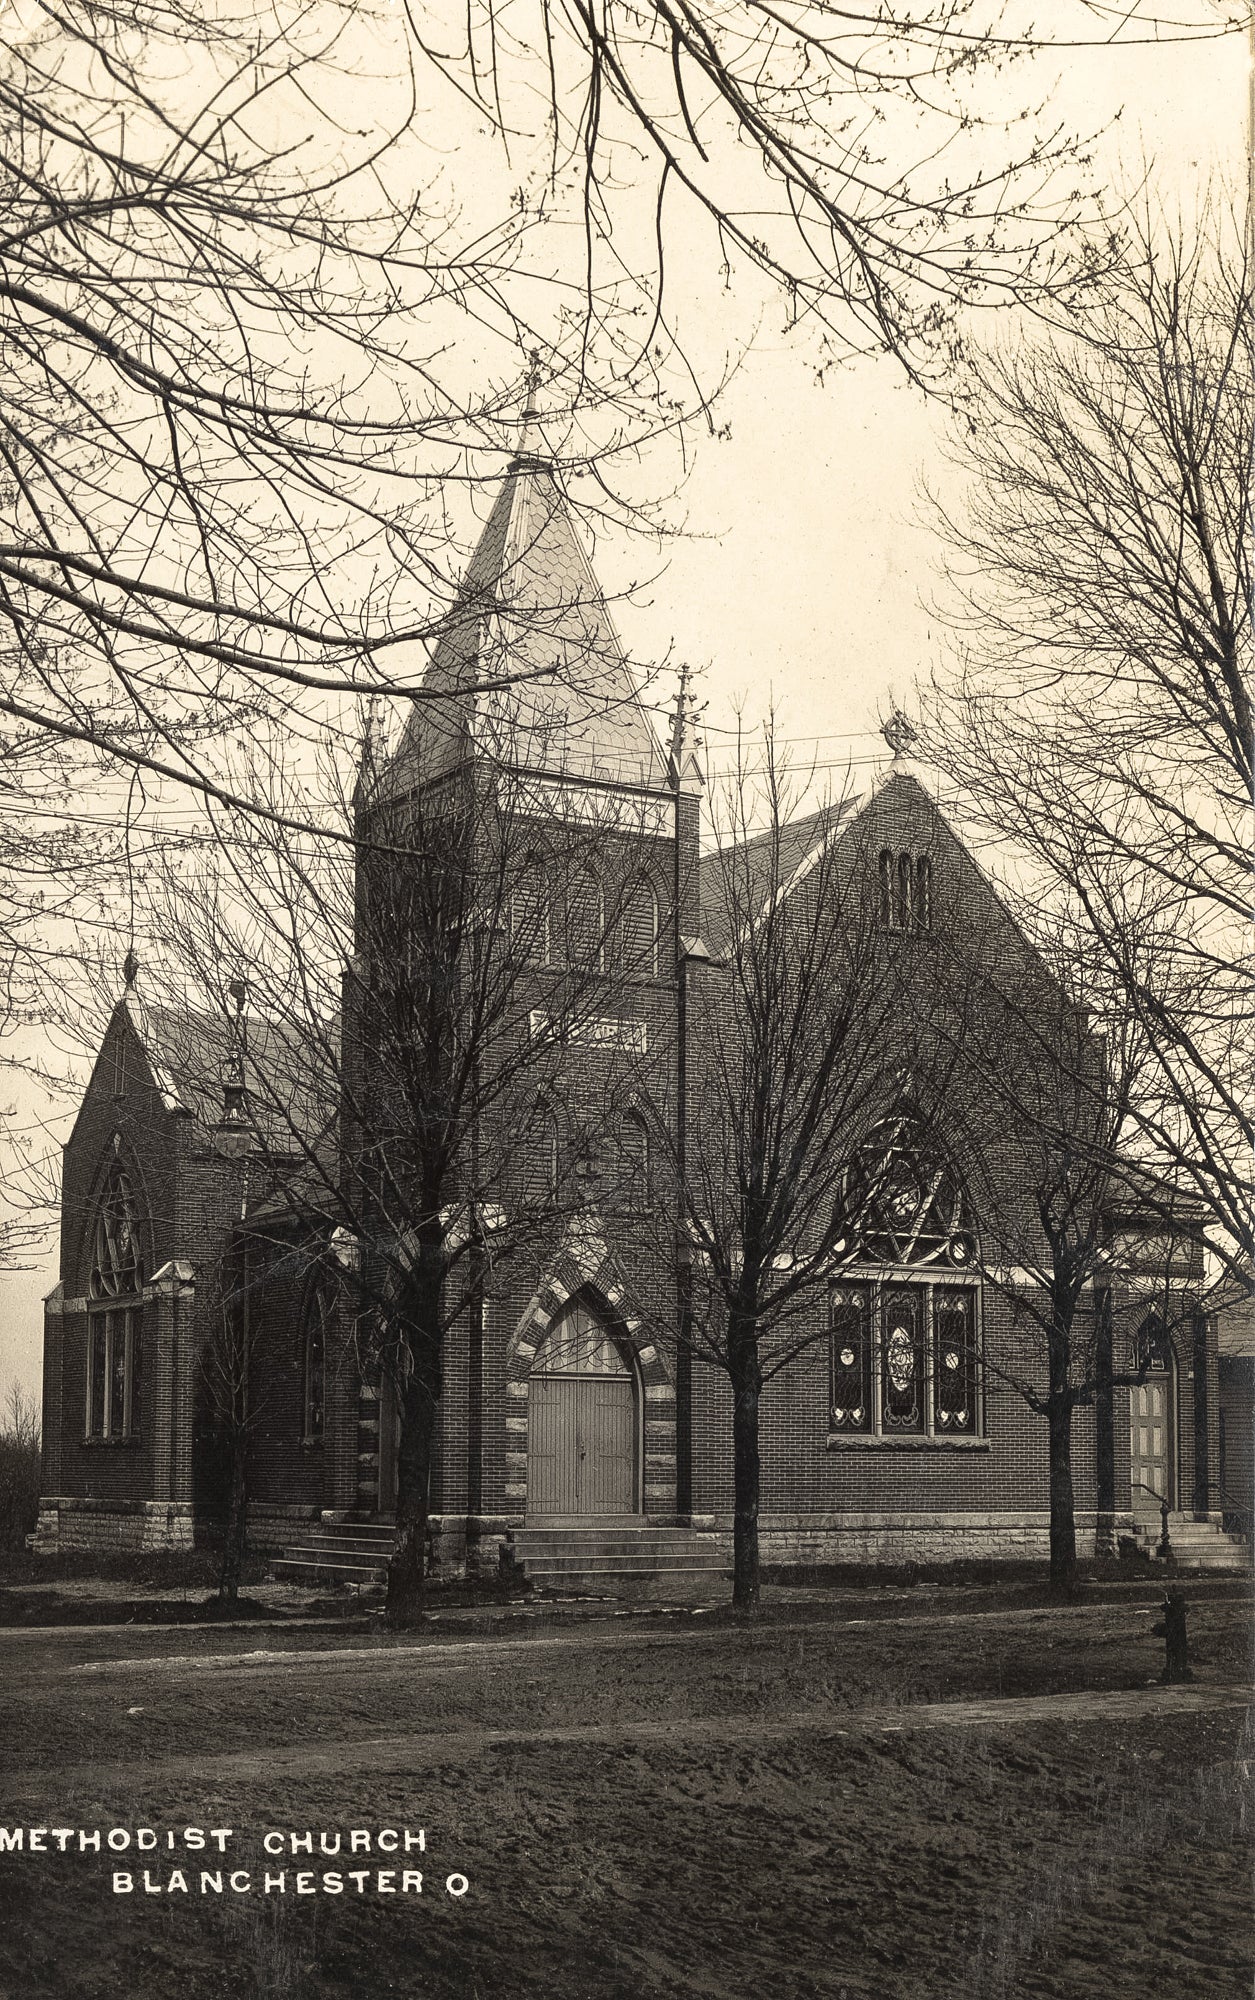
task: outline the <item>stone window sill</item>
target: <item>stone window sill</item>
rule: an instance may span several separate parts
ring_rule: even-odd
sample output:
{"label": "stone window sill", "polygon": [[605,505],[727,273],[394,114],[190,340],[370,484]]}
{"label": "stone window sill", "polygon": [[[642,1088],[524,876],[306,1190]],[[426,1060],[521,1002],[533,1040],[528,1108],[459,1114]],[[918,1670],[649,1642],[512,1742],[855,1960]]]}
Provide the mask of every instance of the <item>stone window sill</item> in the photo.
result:
{"label": "stone window sill", "polygon": [[989,1451],[991,1447],[989,1438],[970,1435],[881,1435],[839,1432],[827,1434],[826,1445],[828,1450],[949,1451]]}
{"label": "stone window sill", "polygon": [[138,1432],[119,1436],[104,1437],[97,1435],[88,1435],[82,1441],[85,1447],[94,1449],[103,1448],[107,1449],[134,1448],[142,1442]]}

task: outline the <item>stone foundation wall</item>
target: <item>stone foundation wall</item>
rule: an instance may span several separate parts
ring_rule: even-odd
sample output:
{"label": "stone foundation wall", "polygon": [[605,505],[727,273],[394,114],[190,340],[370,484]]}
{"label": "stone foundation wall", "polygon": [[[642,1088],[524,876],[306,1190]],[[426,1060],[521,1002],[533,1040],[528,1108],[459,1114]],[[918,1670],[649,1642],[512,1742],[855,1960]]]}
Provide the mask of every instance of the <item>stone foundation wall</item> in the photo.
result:
{"label": "stone foundation wall", "polygon": [[[963,1514],[881,1513],[816,1515],[765,1515],[760,1518],[760,1560],[765,1564],[797,1568],[843,1564],[854,1565],[943,1564],[967,1561],[1045,1561],[1049,1554],[1049,1517],[1046,1513],[1001,1511]],[[1099,1544],[1097,1515],[1077,1512],[1077,1553],[1082,1559],[1094,1557]],[[693,1515],[693,1528],[713,1531],[731,1555],[732,1523],[730,1515]],[[1118,1532],[1128,1532],[1129,1522],[1117,1516]]]}
{"label": "stone foundation wall", "polygon": [[30,1545],[36,1554],[52,1554],[68,1550],[110,1553],[189,1550],[194,1546],[195,1528],[191,1504],[174,1502],[106,1500],[67,1496],[41,1498],[37,1523]]}

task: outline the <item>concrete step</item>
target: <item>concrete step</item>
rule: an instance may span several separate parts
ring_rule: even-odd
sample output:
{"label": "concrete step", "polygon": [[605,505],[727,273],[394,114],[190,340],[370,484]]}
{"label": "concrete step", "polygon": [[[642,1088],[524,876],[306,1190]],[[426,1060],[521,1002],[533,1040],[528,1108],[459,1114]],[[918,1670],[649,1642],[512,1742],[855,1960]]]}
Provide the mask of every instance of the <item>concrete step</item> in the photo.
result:
{"label": "concrete step", "polygon": [[302,1551],[316,1549],[332,1556],[347,1555],[386,1561],[391,1552],[393,1537],[376,1540],[366,1538],[358,1539],[342,1536],[326,1536],[315,1534],[285,1548],[284,1554],[292,1548],[298,1548]]}
{"label": "concrete step", "polygon": [[732,1570],[707,1568],[658,1571],[652,1567],[610,1575],[600,1570],[528,1575],[533,1588],[545,1597],[586,1596],[614,1598],[633,1602],[698,1603],[720,1602],[727,1594]]}
{"label": "concrete step", "polygon": [[[1248,1568],[1252,1562],[1251,1546],[1244,1537],[1227,1532],[1216,1523],[1196,1520],[1190,1515],[1169,1513],[1168,1532],[1170,1553],[1177,1562],[1187,1567]],[[1144,1519],[1134,1523],[1134,1534],[1141,1548],[1152,1557],[1157,1556],[1162,1534],[1162,1522]]]}
{"label": "concrete step", "polygon": [[298,1553],[289,1551],[275,1561],[273,1568],[277,1580],[310,1583],[349,1583],[367,1585],[381,1583],[385,1575],[385,1564],[326,1558],[313,1551]]}
{"label": "concrete step", "polygon": [[619,1573],[653,1571],[660,1573],[675,1569],[724,1571],[729,1566],[716,1550],[650,1552],[626,1551],[589,1557],[578,1552],[549,1553],[527,1557],[524,1566],[529,1577],[550,1573],[596,1572],[610,1575]]}

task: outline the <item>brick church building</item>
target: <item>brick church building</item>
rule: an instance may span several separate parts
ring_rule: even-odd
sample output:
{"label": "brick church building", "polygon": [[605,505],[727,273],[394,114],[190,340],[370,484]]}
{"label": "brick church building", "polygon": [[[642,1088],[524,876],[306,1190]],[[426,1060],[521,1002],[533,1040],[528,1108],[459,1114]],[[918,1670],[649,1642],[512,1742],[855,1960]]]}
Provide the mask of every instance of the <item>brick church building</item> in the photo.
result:
{"label": "brick church building", "polygon": [[[525,445],[503,481],[450,619],[395,743],[374,736],[356,808],[366,841],[455,790],[478,811],[483,775],[506,768],[533,831],[534,882],[511,893],[534,926],[524,1010],[545,1074],[509,1147],[489,1219],[512,1254],[485,1249],[446,1342],[430,1490],[432,1558],[448,1573],[595,1529],[644,1564],[726,1551],[732,1500],[728,1379],[683,1338],[666,1231],[647,1228],[651,1148],[676,1158],[711,1085],[710,1039],[742,1033],[727,976],[726,848],[707,850],[702,760],[684,704],[662,734],[621,650],[566,501],[548,464]],[[249,1315],[249,1538],[274,1550],[385,1536],[396,1482],[396,1385],[371,1345],[370,1247],[334,1195],[358,1169],[363,1143],[345,1091],[366,1102],[377,1053],[357,992],[370,988],[361,925],[333,1061],[307,1061],[294,1023],[266,1020],[263,994],[249,997],[247,1040],[227,1015],[159,1006],[137,976],[116,1005],[65,1151],[59,1283],[46,1302],[41,1547],[188,1547],[222,1516],[223,1472],[213,1377],[224,1313]],[[922,1115],[905,1078],[853,1152],[880,1147],[877,1214],[809,1306],[814,1325],[762,1396],[761,1545],[768,1563],[893,1562],[1044,1555],[1048,1536],[1047,1426],[1029,1401],[1014,1298],[1045,1256],[1039,1245],[993,1254],[992,1187],[1002,1210],[1031,1213],[1030,1165],[994,1106],[956,1101],[980,1089],[957,1063],[946,1100]],[[1072,1422],[1079,1552],[1170,1532],[1178,1548],[1232,1554],[1222,1529],[1220,1357],[1195,1228],[1125,1204],[1108,1218],[1111,1275],[1086,1287],[1080,1321],[1107,1327],[1106,1373]],[[943,922],[980,941],[968,965],[1048,983],[1047,973],[938,807],[898,732],[880,778],[836,815],[800,816],[774,847],[780,893],[805,895],[818,843],[835,842],[887,937],[923,949]],[[636,1176],[634,1205],[577,1158],[573,1198],[532,1233],[509,1231],[536,1188],[557,1187],[590,1104],[616,1126],[617,1158]],[[568,968],[579,958],[581,1005],[560,1038],[548,1035]],[[578,883],[567,869],[557,894],[552,828],[581,829]],[[632,943],[612,978],[609,944],[578,941],[576,916],[610,935]],[[639,1106],[650,1063],[660,1064],[650,1117],[667,1120],[664,1147]]]}

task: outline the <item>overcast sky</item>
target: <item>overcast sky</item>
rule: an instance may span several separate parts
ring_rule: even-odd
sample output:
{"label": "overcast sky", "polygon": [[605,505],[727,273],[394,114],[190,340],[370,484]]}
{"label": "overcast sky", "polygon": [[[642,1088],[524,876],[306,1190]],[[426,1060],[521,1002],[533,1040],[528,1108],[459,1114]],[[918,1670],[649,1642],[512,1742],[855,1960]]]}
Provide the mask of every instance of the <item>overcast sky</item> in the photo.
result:
{"label": "overcast sky", "polygon": [[[632,654],[640,660],[669,654],[698,670],[715,766],[738,703],[760,715],[771,695],[801,757],[835,764],[873,758],[884,748],[874,731],[892,696],[908,702],[914,680],[944,661],[944,642],[925,611],[935,552],[917,505],[921,486],[945,479],[941,458],[943,419],[887,360],[855,364],[817,384],[805,350],[771,331],[766,326],[719,414],[730,435],[701,442],[683,499],[692,538],[670,546],[665,573],[616,614]],[[1110,127],[1099,148],[1099,176],[1113,186],[1135,179],[1145,158],[1161,197],[1188,210],[1210,176],[1240,187],[1246,138],[1247,54],[1240,38],[1163,50],[1113,48],[1073,54],[1057,94],[1060,113],[1077,127]],[[37,1389],[42,1347],[40,1299],[56,1279],[54,1244],[33,1269],[0,1273],[0,1379]],[[606,545],[595,558],[604,584],[615,594],[649,565],[641,550]],[[857,761],[855,775],[872,776],[873,765]]]}

